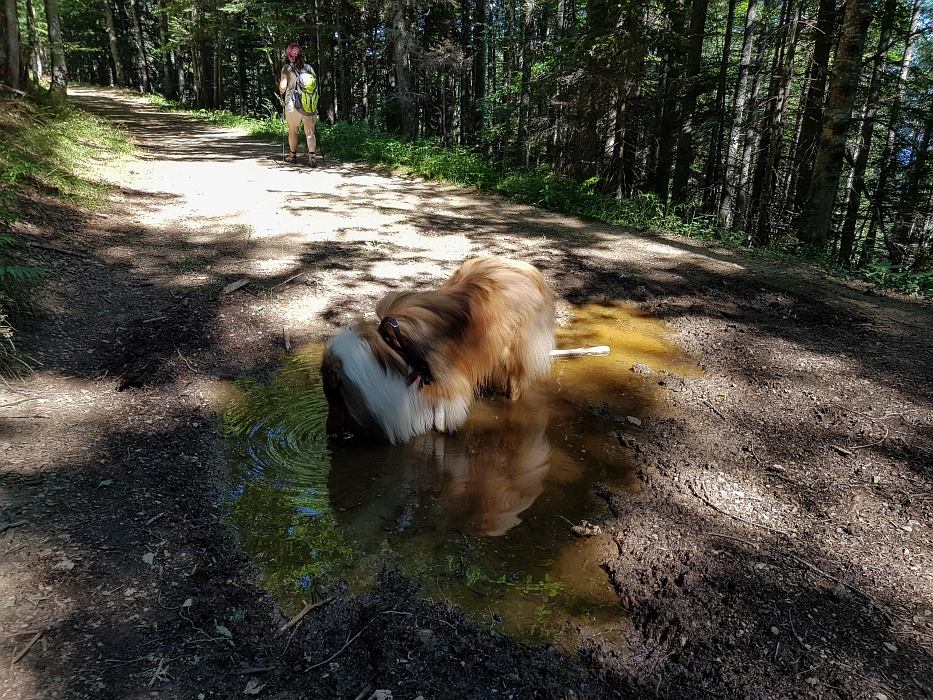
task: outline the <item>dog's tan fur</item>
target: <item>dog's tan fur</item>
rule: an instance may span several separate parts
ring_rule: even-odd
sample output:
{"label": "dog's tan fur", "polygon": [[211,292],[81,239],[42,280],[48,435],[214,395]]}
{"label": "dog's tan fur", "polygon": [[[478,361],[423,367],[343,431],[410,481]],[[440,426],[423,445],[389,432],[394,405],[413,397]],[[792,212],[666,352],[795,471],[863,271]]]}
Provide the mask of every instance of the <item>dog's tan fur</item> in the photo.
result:
{"label": "dog's tan fur", "polygon": [[[401,348],[393,349],[380,334],[378,324],[360,324],[352,330],[368,348],[369,355],[381,371],[374,374],[359,356],[352,363],[343,348],[358,352],[347,339],[328,345],[322,365],[326,393],[335,414],[345,409],[361,427],[377,430],[393,441],[404,441],[433,427],[446,432],[460,428],[475,394],[487,388],[517,399],[528,385],[549,375],[553,347],[554,296],[538,270],[526,263],[500,258],[469,259],[438,289],[426,292],[404,291],[391,293],[378,302],[376,310],[379,319],[390,317],[398,321]],[[386,426],[396,419],[387,415],[392,410],[384,405],[387,393],[396,394],[399,381],[407,390],[399,395],[399,403],[410,403],[413,419],[404,427]],[[408,383],[410,373],[420,368],[428,368],[430,384]],[[381,386],[381,374],[394,388]]]}

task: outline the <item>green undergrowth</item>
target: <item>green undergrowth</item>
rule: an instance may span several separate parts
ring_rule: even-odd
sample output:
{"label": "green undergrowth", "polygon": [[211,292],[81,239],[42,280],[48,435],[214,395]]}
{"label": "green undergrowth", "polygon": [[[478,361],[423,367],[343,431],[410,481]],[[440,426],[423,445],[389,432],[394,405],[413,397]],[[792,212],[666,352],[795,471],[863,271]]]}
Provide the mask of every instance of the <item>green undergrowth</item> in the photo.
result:
{"label": "green undergrowth", "polygon": [[863,272],[864,277],[878,286],[907,294],[915,294],[927,296],[933,296],[933,270],[921,271],[914,271],[903,266],[893,265],[887,261],[878,261],[868,265]]}
{"label": "green undergrowth", "polygon": [[0,185],[19,194],[39,193],[51,195],[62,201],[87,206],[98,206],[110,188],[96,175],[99,167],[122,155],[130,154],[133,147],[122,131],[104,120],[94,117],[66,102],[54,101],[44,96],[35,98],[0,98]]}
{"label": "green undergrowth", "polygon": [[40,195],[80,206],[98,206],[109,189],[95,174],[96,166],[131,151],[130,143],[117,128],[78,109],[66,102],[52,100],[44,94],[24,97],[0,96],[0,374],[8,375],[28,366],[28,362],[15,348],[15,329],[26,322],[32,309],[32,298],[37,283],[45,273],[43,269],[30,264],[21,241],[17,238],[15,225],[19,217],[18,201]]}
{"label": "green undergrowth", "polygon": [[[720,225],[715,216],[702,214],[688,208],[668,209],[653,193],[620,200],[596,191],[597,178],[580,183],[553,173],[547,165],[534,169],[507,168],[469,149],[443,147],[426,140],[407,141],[361,123],[339,123],[332,125],[318,123],[317,131],[319,149],[327,155],[368,164],[399,169],[428,178],[499,194],[515,201],[562,213],[641,231],[652,230],[748,250],[746,233],[739,231],[729,231]],[[815,254],[800,247],[797,239],[786,237],[754,251],[771,259],[814,264],[834,275],[842,277],[856,275],[877,285],[904,293],[933,295],[933,273],[919,273],[890,266],[885,262],[874,263],[859,271],[843,269],[830,254]],[[270,116],[260,119],[220,112],[196,111],[199,118],[216,125],[239,129],[249,134],[271,138],[282,138],[281,112],[270,105]],[[173,110],[181,107],[161,98],[149,97],[151,101]]]}

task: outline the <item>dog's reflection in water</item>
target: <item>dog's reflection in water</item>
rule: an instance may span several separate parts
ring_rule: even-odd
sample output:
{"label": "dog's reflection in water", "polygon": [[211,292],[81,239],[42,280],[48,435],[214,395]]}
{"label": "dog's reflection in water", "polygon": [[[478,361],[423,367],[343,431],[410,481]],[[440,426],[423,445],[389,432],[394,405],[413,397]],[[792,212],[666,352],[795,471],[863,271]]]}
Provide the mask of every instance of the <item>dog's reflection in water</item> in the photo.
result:
{"label": "dog's reflection in water", "polygon": [[406,532],[412,536],[434,532],[463,532],[499,537],[523,521],[520,517],[542,493],[549,469],[550,449],[546,434],[548,413],[546,402],[536,391],[531,391],[517,403],[501,397],[477,401],[466,424],[456,434],[425,433],[400,446],[362,446],[344,445],[334,448],[330,481],[331,500],[335,511],[360,541],[385,536],[388,532]]}

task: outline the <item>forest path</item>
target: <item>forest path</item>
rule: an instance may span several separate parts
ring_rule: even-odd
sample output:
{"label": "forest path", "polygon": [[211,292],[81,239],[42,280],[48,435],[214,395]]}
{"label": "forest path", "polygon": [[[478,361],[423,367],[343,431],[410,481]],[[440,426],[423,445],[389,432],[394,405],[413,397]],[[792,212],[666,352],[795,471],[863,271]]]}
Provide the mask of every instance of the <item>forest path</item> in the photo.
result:
{"label": "forest path", "polygon": [[[833,279],[817,268],[752,257],[704,242],[653,233],[630,234],[625,229],[556,214],[459,187],[325,157],[321,168],[282,164],[283,142],[254,138],[235,130],[210,126],[185,113],[160,110],[141,97],[125,91],[82,87],[70,89],[70,99],[85,109],[123,126],[139,148],[138,157],[124,165],[122,186],[138,191],[146,201],[138,210],[138,223],[150,229],[160,229],[178,245],[197,252],[218,243],[237,241],[249,254],[207,262],[212,272],[282,279],[330,256],[353,260],[362,253],[383,252],[378,263],[367,269],[353,265],[340,276],[356,296],[382,294],[385,285],[407,280],[443,280],[453,263],[473,255],[500,255],[528,260],[557,270],[576,271],[615,260],[642,276],[677,283],[686,267],[729,278],[767,276],[769,285],[794,293],[803,283],[828,304],[852,307],[882,322],[911,326],[932,339],[933,331],[913,321],[920,308],[881,297],[865,298],[866,284]],[[291,314],[292,320],[307,320],[307,313]],[[323,311],[323,304],[312,303],[311,313]],[[568,279],[569,288],[578,288],[580,282]]]}
{"label": "forest path", "polygon": [[[117,185],[105,211],[86,211],[46,198],[25,201],[15,230],[48,274],[37,307],[39,322],[22,332],[17,346],[35,360],[35,372],[0,388],[0,642],[10,663],[0,664],[0,696],[12,698],[232,698],[266,687],[261,698],[351,698],[391,687],[399,698],[473,698],[502,687],[502,697],[791,697],[933,697],[933,525],[933,317],[930,302],[877,292],[856,281],[839,281],[810,266],[765,259],[700,241],[624,229],[550,213],[493,196],[328,158],[320,169],[281,165],[281,143],[208,126],[185,114],[163,112],[126,91],[72,88],[75,104],[123,125],[140,148],[136,156],[107,165],[106,178]],[[262,590],[221,514],[230,472],[218,428],[232,379],[268,386],[280,375],[288,328],[293,346],[326,338],[392,288],[434,287],[466,256],[512,256],[538,265],[564,304],[632,303],[669,324],[683,350],[702,364],[702,376],[646,375],[678,419],[645,414],[637,429],[606,417],[606,441],[632,450],[638,464],[638,492],[593,488],[605,508],[602,566],[623,607],[624,636],[581,630],[580,654],[566,660],[555,648],[521,645],[440,605],[418,600],[411,582],[387,576],[372,596],[344,596],[312,612],[286,636],[274,634],[283,617]],[[225,294],[228,285],[244,278],[250,284]]]}
{"label": "forest path", "polygon": [[[499,255],[522,259],[561,271],[572,271],[611,259],[624,259],[628,265],[663,279],[679,266],[695,266],[725,276],[742,272],[732,253],[682,239],[631,235],[623,229],[559,215],[458,187],[328,158],[317,169],[282,164],[282,142],[253,138],[234,130],[211,127],[184,113],[162,111],[131,93],[95,88],[74,88],[70,98],[81,107],[123,126],[139,148],[137,157],[121,165],[119,186],[138,196],[132,200],[137,224],[150,232],[161,231],[160,242],[177,251],[172,263],[183,268],[184,254],[196,256],[214,276],[239,275],[277,280],[336,259],[344,262],[338,281],[327,269],[315,275],[319,284],[338,283],[357,297],[384,293],[385,285],[442,280],[455,262],[474,255]],[[319,297],[300,317],[325,310],[325,299]],[[570,289],[581,286],[570,274],[567,281]],[[162,282],[171,283],[164,268],[158,273]],[[166,249],[152,252],[159,258],[165,258]]]}

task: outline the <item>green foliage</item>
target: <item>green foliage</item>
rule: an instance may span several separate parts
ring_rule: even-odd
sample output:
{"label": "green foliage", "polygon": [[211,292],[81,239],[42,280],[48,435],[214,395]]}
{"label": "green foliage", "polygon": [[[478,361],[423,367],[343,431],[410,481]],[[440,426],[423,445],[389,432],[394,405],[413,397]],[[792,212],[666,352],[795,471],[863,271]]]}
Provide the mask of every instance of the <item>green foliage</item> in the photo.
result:
{"label": "green foliage", "polygon": [[880,261],[869,264],[863,271],[864,277],[881,287],[895,290],[902,293],[917,294],[928,296],[933,296],[933,271],[913,272],[902,266],[893,265],[887,261]]}
{"label": "green foliage", "polygon": [[112,126],[77,109],[67,103],[44,96],[34,98],[0,98],[0,372],[8,373],[27,364],[15,349],[13,324],[22,325],[32,310],[31,298],[35,285],[46,272],[42,269],[29,265],[10,229],[18,218],[16,205],[17,197],[40,193],[87,206],[97,204],[110,188],[92,176],[96,165],[131,150],[129,142],[121,132]]}
{"label": "green foliage", "polygon": [[[28,367],[27,363],[17,351],[14,342],[14,328],[11,322],[23,318],[30,308],[31,290],[32,284],[43,276],[44,269],[24,265],[20,259],[20,253],[16,239],[8,235],[0,235],[0,373],[8,375],[13,374],[16,369]],[[7,230],[16,221],[15,199],[9,189],[0,189],[0,231]]]}
{"label": "green foliage", "polygon": [[184,260],[172,263],[171,266],[173,270],[179,273],[187,273],[200,271],[203,267],[203,263],[194,255],[187,255]]}

